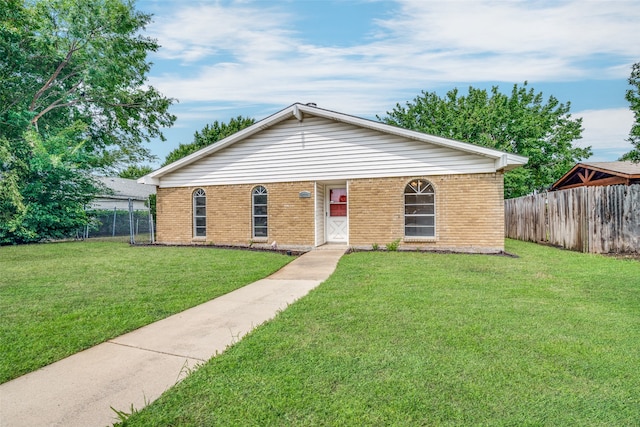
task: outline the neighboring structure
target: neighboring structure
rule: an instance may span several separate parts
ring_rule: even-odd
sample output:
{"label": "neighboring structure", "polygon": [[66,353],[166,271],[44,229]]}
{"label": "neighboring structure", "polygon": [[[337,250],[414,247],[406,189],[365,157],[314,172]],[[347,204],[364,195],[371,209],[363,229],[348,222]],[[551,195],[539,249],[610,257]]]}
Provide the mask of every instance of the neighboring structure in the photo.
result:
{"label": "neighboring structure", "polygon": [[640,163],[635,163],[628,161],[617,161],[613,162],[584,162],[576,164],[573,168],[551,186],[552,191],[572,188],[584,186],[601,186],[616,185],[620,184],[625,185],[640,184]]}
{"label": "neighboring structure", "polygon": [[134,210],[143,210],[148,209],[148,200],[150,195],[156,193],[156,186],[139,183],[135,180],[127,179],[116,177],[97,177],[103,184],[112,191],[112,194],[103,194],[94,199],[90,205],[90,209],[103,210],[108,209],[129,210],[129,200],[132,201]]}
{"label": "neighboring structure", "polygon": [[492,253],[502,251],[504,246],[503,172],[523,165],[528,161],[525,157],[404,129],[319,108],[312,104],[294,104],[289,107],[237,133],[143,177],[137,182],[157,185],[157,242],[171,244],[265,245],[276,243],[279,248],[308,249],[328,243],[344,243],[356,248],[367,248],[399,241],[400,247]]}

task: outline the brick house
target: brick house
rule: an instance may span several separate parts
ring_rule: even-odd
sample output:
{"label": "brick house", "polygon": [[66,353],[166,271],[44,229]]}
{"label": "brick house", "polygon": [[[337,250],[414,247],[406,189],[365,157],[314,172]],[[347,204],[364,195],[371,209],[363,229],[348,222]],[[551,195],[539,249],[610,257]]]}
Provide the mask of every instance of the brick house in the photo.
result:
{"label": "brick house", "polygon": [[401,248],[417,248],[489,253],[503,251],[504,244],[503,172],[527,163],[525,157],[396,127],[319,108],[312,104],[293,104],[287,108],[231,136],[140,178],[138,182],[157,186],[157,242],[169,244],[266,245],[276,242],[278,248],[309,249],[329,243],[342,243],[357,248],[369,248],[399,240]]}

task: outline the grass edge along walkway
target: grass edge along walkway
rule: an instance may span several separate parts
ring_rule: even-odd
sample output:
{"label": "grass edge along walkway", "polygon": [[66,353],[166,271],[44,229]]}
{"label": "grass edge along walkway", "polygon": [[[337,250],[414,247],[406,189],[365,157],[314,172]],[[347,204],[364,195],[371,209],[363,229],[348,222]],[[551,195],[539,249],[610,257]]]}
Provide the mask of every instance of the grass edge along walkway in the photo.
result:
{"label": "grass edge along walkway", "polygon": [[148,407],[128,418],[124,426],[166,425],[530,425],[635,425],[640,417],[640,281],[640,262],[575,253],[523,242],[507,241],[507,251],[520,257],[413,253],[358,253],[344,256],[332,278],[195,372]]}
{"label": "grass edge along walkway", "polygon": [[130,246],[122,243],[85,241],[34,245],[0,247],[0,354],[0,384],[90,347],[207,301],[265,277],[276,271],[294,258],[276,253],[230,250],[195,247]]}

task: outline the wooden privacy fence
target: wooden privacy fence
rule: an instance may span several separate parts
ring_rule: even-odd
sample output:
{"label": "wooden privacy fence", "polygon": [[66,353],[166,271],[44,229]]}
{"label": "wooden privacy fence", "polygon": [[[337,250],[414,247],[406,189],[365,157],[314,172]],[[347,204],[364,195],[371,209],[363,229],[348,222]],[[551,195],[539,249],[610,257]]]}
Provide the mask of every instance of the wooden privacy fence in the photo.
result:
{"label": "wooden privacy fence", "polygon": [[578,251],[596,253],[609,253],[640,252],[640,185],[604,186],[582,187],[527,196],[515,199],[505,200],[505,235],[510,238],[555,245]]}

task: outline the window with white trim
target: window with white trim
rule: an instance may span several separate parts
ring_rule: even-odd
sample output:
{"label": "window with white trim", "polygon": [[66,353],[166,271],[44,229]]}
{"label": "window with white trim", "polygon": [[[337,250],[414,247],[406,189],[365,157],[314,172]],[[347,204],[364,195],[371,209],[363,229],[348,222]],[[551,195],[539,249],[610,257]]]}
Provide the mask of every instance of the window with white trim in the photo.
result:
{"label": "window with white trim", "polygon": [[268,218],[267,211],[268,197],[266,188],[262,186],[256,186],[252,192],[252,212],[253,238],[266,238],[268,235]]}
{"label": "window with white trim", "polygon": [[406,185],[404,193],[405,223],[405,237],[410,238],[431,238],[435,237],[435,192],[432,184],[425,180],[417,179]]}
{"label": "window with white trim", "polygon": [[194,191],[193,196],[193,233],[194,237],[206,237],[206,194],[204,190],[200,188]]}

